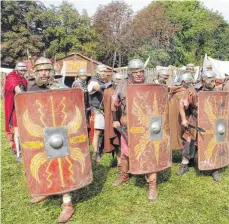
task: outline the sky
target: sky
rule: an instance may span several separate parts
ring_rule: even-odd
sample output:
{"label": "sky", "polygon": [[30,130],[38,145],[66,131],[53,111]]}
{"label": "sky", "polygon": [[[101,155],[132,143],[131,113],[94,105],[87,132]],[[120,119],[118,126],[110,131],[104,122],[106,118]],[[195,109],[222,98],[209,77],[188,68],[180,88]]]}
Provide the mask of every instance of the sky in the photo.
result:
{"label": "sky", "polygon": [[[98,6],[100,5],[104,5],[108,4],[113,1],[111,0],[66,0],[74,4],[76,9],[80,12],[85,8],[89,16],[92,16],[95,12]],[[228,22],[229,22],[229,0],[201,0],[208,9],[213,9],[213,11],[219,11]],[[153,0],[125,0],[126,3],[132,6],[132,8],[135,12],[149,5],[152,1]],[[40,0],[47,6],[51,5],[49,4],[60,5],[62,1],[62,0]]]}

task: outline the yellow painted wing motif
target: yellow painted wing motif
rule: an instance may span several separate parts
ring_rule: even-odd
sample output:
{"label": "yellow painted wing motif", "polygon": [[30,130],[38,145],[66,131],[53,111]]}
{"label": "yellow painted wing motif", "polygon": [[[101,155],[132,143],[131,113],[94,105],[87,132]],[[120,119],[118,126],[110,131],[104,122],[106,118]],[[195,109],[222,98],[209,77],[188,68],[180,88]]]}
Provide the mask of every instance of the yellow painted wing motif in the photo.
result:
{"label": "yellow painted wing motif", "polygon": [[75,182],[76,181],[74,177],[74,173],[72,169],[73,165],[69,158],[67,157],[65,157],[67,161],[69,164],[69,168],[68,169],[70,173],[69,179],[70,178],[71,179],[74,184]]}
{"label": "yellow painted wing motif", "polygon": [[207,146],[207,150],[205,152],[205,159],[207,160],[211,159],[213,152],[214,149],[217,144],[216,143],[215,139],[213,137],[208,144]]}
{"label": "yellow painted wing motif", "polygon": [[85,165],[85,160],[84,155],[81,149],[79,148],[70,148],[70,157],[74,160],[79,162],[81,166],[81,172],[83,172]]}
{"label": "yellow painted wing motif", "polygon": [[41,126],[37,125],[34,123],[32,121],[29,116],[28,111],[29,110],[26,110],[23,115],[23,123],[25,128],[30,135],[36,137],[43,137],[43,128]]}
{"label": "yellow painted wing motif", "polygon": [[204,107],[205,114],[206,113],[211,124],[213,125],[216,119],[216,117],[214,113],[213,114],[212,106],[209,101],[209,96],[208,98],[205,102]]}
{"label": "yellow painted wing motif", "polygon": [[79,128],[80,128],[82,121],[82,116],[78,107],[75,106],[76,114],[76,115],[72,121],[68,124],[68,131],[69,135],[72,134],[77,133]]}
{"label": "yellow painted wing motif", "polygon": [[143,136],[142,136],[139,142],[140,143],[136,145],[135,147],[136,157],[138,161],[140,157],[144,151],[148,143],[150,142],[149,137],[149,133],[147,133]]}
{"label": "yellow painted wing motif", "polygon": [[132,109],[132,114],[133,112],[134,116],[136,116],[140,123],[141,124],[145,126],[147,126],[149,122],[149,118],[144,114],[141,107],[137,105],[136,101],[135,100],[134,98]]}
{"label": "yellow painted wing motif", "polygon": [[31,174],[37,181],[38,182],[40,183],[39,174],[39,169],[42,165],[48,161],[48,160],[44,152],[42,152],[37,154],[32,158],[30,168]]}

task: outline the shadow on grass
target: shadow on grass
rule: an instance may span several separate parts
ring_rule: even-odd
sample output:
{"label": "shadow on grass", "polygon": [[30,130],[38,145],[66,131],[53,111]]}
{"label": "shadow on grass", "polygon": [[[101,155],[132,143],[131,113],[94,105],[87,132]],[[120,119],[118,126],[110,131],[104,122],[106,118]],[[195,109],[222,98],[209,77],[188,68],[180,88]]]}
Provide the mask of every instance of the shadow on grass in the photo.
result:
{"label": "shadow on grass", "polygon": [[182,150],[173,150],[172,153],[172,163],[181,163],[182,159]]}
{"label": "shadow on grass", "polygon": [[[168,181],[171,176],[171,168],[167,168],[167,169],[161,171],[157,173],[157,184],[160,184]],[[149,184],[147,182],[145,176],[146,175],[135,175],[137,176],[133,176],[131,177],[135,179],[135,186],[142,187],[144,187]]]}
{"label": "shadow on grass", "polygon": [[[109,166],[106,166],[101,163],[97,164],[94,160],[91,160],[92,164],[92,166],[93,180],[91,184],[83,188],[73,192],[72,195],[72,199],[73,203],[81,202],[82,201],[86,201],[91,199],[101,192],[106,181],[108,172],[109,172],[110,168]],[[91,151],[91,159],[93,153]]]}
{"label": "shadow on grass", "polygon": [[202,170],[199,170],[197,162],[195,166],[194,165],[196,175],[199,176],[212,176],[213,173],[218,170],[220,174],[224,172],[225,172],[225,170],[229,167],[227,166],[219,169],[213,170],[204,170],[206,171]]}
{"label": "shadow on grass", "polygon": [[[103,164],[95,164],[97,163],[93,160],[91,161],[92,165],[93,180],[91,184],[81,189],[71,192],[70,192],[72,199],[73,204],[75,204],[79,202],[86,201],[91,199],[101,192],[106,181],[107,175],[109,171],[110,167],[102,165]],[[51,200],[47,200],[45,203],[45,205],[50,205],[57,204],[55,205],[62,203],[62,195],[55,195],[50,197]]]}

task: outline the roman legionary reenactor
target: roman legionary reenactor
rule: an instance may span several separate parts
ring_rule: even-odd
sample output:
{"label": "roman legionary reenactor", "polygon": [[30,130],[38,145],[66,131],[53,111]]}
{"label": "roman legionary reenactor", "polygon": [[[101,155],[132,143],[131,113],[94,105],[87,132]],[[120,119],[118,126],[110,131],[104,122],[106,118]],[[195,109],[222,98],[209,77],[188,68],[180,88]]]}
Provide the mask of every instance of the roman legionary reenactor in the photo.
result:
{"label": "roman legionary reenactor", "polygon": [[[128,64],[128,79],[121,80],[116,89],[113,98],[115,111],[117,111],[120,106],[122,114],[120,121],[114,119],[113,126],[121,130],[121,162],[122,174],[113,184],[113,186],[118,186],[129,181],[129,173],[138,175],[145,174],[149,185],[149,189],[148,200],[157,200],[158,195],[157,186],[157,172],[170,166],[171,166],[171,153],[169,143],[168,110],[168,90],[166,86],[148,84],[144,84],[144,71],[145,65],[140,59],[133,59]],[[163,105],[159,106],[159,102],[163,102]]]}
{"label": "roman legionary reenactor", "polygon": [[82,89],[84,93],[84,98],[85,110],[87,121],[87,128],[90,129],[89,121],[90,117],[90,115],[89,117],[90,113],[89,96],[87,87],[88,85],[87,77],[88,79],[87,72],[86,73],[85,69],[81,68],[80,70],[79,68],[78,75],[79,75],[78,79],[75,80],[72,85],[72,88],[77,88],[77,87]]}
{"label": "roman legionary reenactor", "polygon": [[72,85],[72,88],[78,87],[83,89],[86,93],[87,91],[87,74],[85,70],[86,69],[81,68],[80,70],[79,68],[78,75],[78,79],[75,80]]}
{"label": "roman legionary reenactor", "polygon": [[61,89],[57,90],[53,89],[54,71],[53,65],[49,59],[40,56],[35,62],[34,68],[35,82],[26,93],[22,93],[16,96],[16,103],[19,131],[21,139],[22,153],[27,183],[31,197],[32,195],[31,203],[37,203],[43,201],[51,195],[62,194],[63,198],[62,210],[58,219],[60,223],[66,222],[72,217],[74,210],[71,200],[70,192],[88,185],[93,179],[92,174],[89,149],[87,138],[85,111],[83,103],[83,91],[80,89]]}
{"label": "roman legionary reenactor", "polygon": [[190,63],[186,65],[186,73],[190,73],[194,78],[195,70],[195,65],[191,63]]}
{"label": "roman legionary reenactor", "polygon": [[192,74],[189,72],[180,76],[178,82],[179,86],[174,86],[170,87],[170,92],[169,96],[170,100],[169,111],[169,116],[171,139],[171,148],[174,150],[182,150],[182,162],[179,170],[177,173],[178,175],[182,175],[190,169],[188,165],[191,158],[194,158],[195,153],[195,146],[196,142],[197,134],[195,130],[190,128],[189,125],[190,123],[196,126],[197,124],[197,106],[196,108],[197,100],[197,93],[195,89],[192,85],[194,79]]}
{"label": "roman legionary reenactor", "polygon": [[161,84],[168,85],[169,77],[169,73],[168,71],[163,69],[162,71],[161,69],[158,73],[158,77],[154,82],[157,84]]}
{"label": "roman legionary reenactor", "polygon": [[225,167],[229,162],[229,149],[227,145],[228,140],[226,137],[227,128],[227,123],[229,119],[228,115],[229,115],[228,107],[229,101],[229,93],[224,92],[220,92],[216,90],[216,76],[210,69],[202,74],[201,80],[202,84],[201,90],[198,94],[198,126],[206,130],[202,134],[201,131],[198,135],[198,166],[200,170],[207,170],[211,171],[214,181],[220,181],[220,177],[219,168]]}
{"label": "roman legionary reenactor", "polygon": [[22,91],[26,91],[27,87],[27,81],[24,77],[27,71],[27,67],[26,66],[23,62],[20,62],[16,64],[15,70],[9,73],[6,77],[4,88],[4,101],[5,123],[5,130],[7,137],[12,143],[12,145],[11,152],[17,154],[17,162],[21,162],[20,150],[19,137],[18,132],[16,115],[14,98],[16,94]]}
{"label": "roman legionary reenactor", "polygon": [[[221,79],[220,79],[215,78],[215,91],[222,91],[223,87],[222,88],[223,84],[223,80]],[[212,65],[209,63],[206,65],[206,71],[203,71],[203,73],[210,71],[208,72],[214,72],[213,69]],[[216,74],[215,75],[216,77]]]}
{"label": "roman legionary reenactor", "polygon": [[229,74],[225,74],[225,77],[223,85],[223,91],[228,91],[229,93]]}
{"label": "roman legionary reenactor", "polygon": [[121,111],[115,112],[117,111],[113,112],[112,111],[113,104],[112,97],[114,94],[115,89],[119,82],[121,81],[122,77],[120,73],[114,73],[112,77],[112,84],[113,85],[106,89],[105,88],[103,100],[104,106],[105,121],[104,140],[104,152],[106,153],[111,152],[116,154],[117,158],[117,165],[119,173],[121,173],[121,152],[119,147],[120,145],[120,134],[117,130],[113,128],[113,121],[120,121],[121,115]]}
{"label": "roman legionary reenactor", "polygon": [[107,69],[105,65],[101,64],[96,67],[96,73],[91,79],[89,82],[88,87],[89,99],[89,103],[91,108],[91,112],[95,114],[94,120],[94,124],[93,131],[94,129],[94,134],[92,142],[94,153],[94,157],[95,161],[99,163],[101,159],[101,155],[104,147],[104,129],[105,125],[104,114],[104,109],[103,100],[104,90],[107,86],[106,87],[107,81]]}

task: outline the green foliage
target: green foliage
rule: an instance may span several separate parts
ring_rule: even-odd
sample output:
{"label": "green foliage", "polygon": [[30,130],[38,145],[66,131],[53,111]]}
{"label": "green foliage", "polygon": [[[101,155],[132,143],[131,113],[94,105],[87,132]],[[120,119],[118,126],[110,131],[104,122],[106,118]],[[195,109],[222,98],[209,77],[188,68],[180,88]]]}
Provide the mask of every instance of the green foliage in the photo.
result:
{"label": "green foliage", "polygon": [[1,1],[2,13],[2,19],[1,23],[2,27],[2,46],[1,50],[2,54],[2,65],[9,67],[13,67],[16,61],[19,60],[26,59],[28,50],[31,56],[38,56],[45,51],[47,57],[62,57],[72,52],[78,52],[90,56],[96,57],[95,50],[97,45],[96,38],[96,33],[85,10],[83,12],[81,16],[74,6],[74,5],[65,1],[58,7],[52,5],[47,8],[38,1]]}
{"label": "green foliage", "polygon": [[155,67],[158,65],[169,65],[170,61],[171,61],[169,53],[164,49],[159,49],[152,47],[154,46],[148,45],[143,45],[141,46],[140,46],[133,56],[132,58],[139,58],[143,60],[143,61],[147,59],[150,55],[150,60],[148,66],[146,67],[152,68],[150,67]]}
{"label": "green foliage", "polygon": [[123,61],[126,61],[126,59],[129,55],[131,50],[132,44],[132,39],[130,29],[132,19],[133,15],[133,11],[129,5],[124,2],[117,1],[113,1],[106,5],[100,5],[97,9],[95,14],[93,18],[94,26],[96,30],[98,38],[97,40],[98,44],[97,50],[98,52],[98,58],[104,63],[108,64],[112,66],[115,55],[116,55],[116,64],[120,66],[122,65]]}
{"label": "green foliage", "polygon": [[[175,65],[180,65],[190,63],[194,63],[200,65],[202,64],[204,55],[207,54],[213,57],[217,57],[217,51],[223,52],[223,46],[228,46],[229,42],[227,37],[227,41],[225,37],[229,34],[225,32],[229,24],[225,22],[221,16],[214,12],[207,10],[201,2],[197,1],[183,1],[181,2],[165,2],[164,6],[166,10],[165,13],[166,18],[173,24],[180,26],[181,28],[173,37],[173,44],[171,48],[172,63]],[[226,60],[229,56],[228,51],[224,51],[227,54],[220,58]]]}
{"label": "green foliage", "polygon": [[190,62],[201,66],[205,54],[220,60],[229,60],[229,23],[225,21],[219,13],[206,9],[201,1],[154,1],[135,15],[129,5],[124,2],[114,1],[106,5],[100,5],[97,9],[95,14],[91,19],[87,14],[86,9],[80,14],[71,2],[64,1],[58,6],[52,5],[46,8],[40,1],[1,1],[1,37],[2,41],[1,46],[1,57],[2,65],[6,67],[13,67],[16,61],[28,58],[27,51],[33,56],[41,56],[45,51],[46,57],[62,57],[72,52],[78,52],[90,57],[96,58],[112,67],[114,55],[116,55],[116,60],[115,67],[120,66],[125,66],[130,58],[136,57],[140,57],[145,61],[149,54],[151,57],[150,66],[163,65],[167,65],[171,64],[177,66],[184,65]]}
{"label": "green foliage", "polygon": [[52,7],[43,13],[43,17],[45,18],[47,25],[44,29],[43,33],[46,45],[46,53],[49,57],[53,57],[55,54],[58,58],[64,56],[72,52],[79,52],[88,56],[94,56],[96,44],[95,40],[96,34],[91,24],[91,20],[90,19],[85,12],[81,16],[75,8],[73,4],[64,1],[59,7]]}
{"label": "green foliage", "polygon": [[228,48],[229,44],[229,35],[228,30],[229,24],[216,12],[210,11],[204,7],[203,3],[199,1],[162,1],[160,2],[153,2],[147,7],[141,10],[135,17],[132,24],[135,47],[130,53],[132,57],[140,56],[146,59],[145,55],[151,55],[151,65],[170,65],[180,66],[189,63],[193,63],[198,65],[202,65],[204,55],[207,54],[212,57],[222,60],[229,60]]}
{"label": "green foliage", "polygon": [[41,21],[39,15],[44,9],[43,5],[39,3],[30,1],[1,1],[1,6],[2,18],[1,23],[2,31],[1,35],[2,41],[1,51],[2,57],[1,59],[4,66],[11,67],[13,66],[16,60],[21,60],[27,58],[27,49],[33,55],[39,55],[43,49],[44,45],[42,42],[42,37],[38,28]]}

